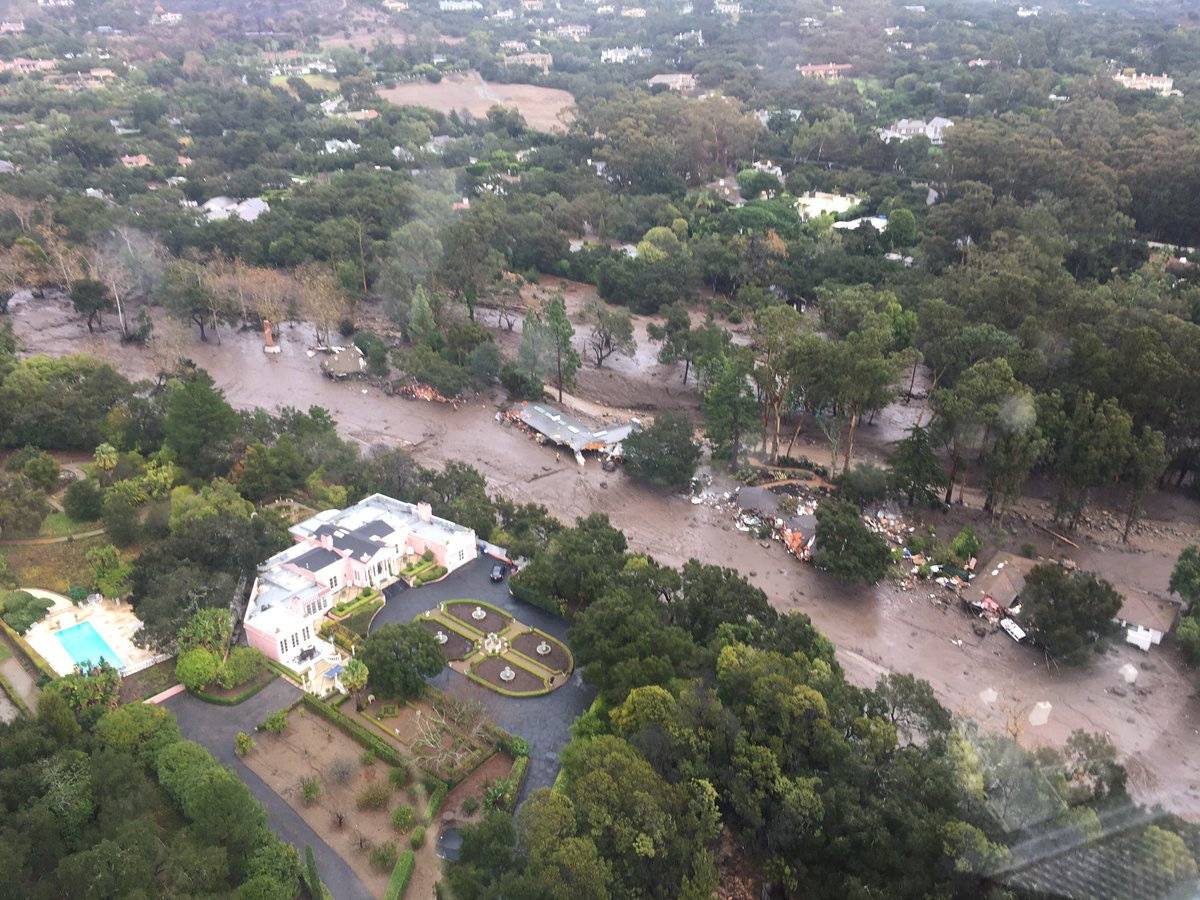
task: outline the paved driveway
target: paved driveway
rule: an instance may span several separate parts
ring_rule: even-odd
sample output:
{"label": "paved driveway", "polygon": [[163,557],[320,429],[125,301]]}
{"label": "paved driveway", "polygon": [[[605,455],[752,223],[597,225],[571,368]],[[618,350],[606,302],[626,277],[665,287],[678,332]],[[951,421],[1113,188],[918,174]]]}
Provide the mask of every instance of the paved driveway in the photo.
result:
{"label": "paved driveway", "polygon": [[[558,754],[569,739],[570,724],[591,704],[596,690],[584,683],[578,669],[573,673],[569,682],[548,695],[530,698],[507,697],[483,687],[447,667],[430,682],[437,687],[475,698],[483,703],[496,723],[510,732],[525,738],[530,744],[530,765],[520,801],[532,790],[552,784],[559,769]],[[563,619],[516,600],[509,594],[507,581],[497,584],[490,583],[489,576],[494,560],[485,556],[457,570],[441,582],[410,590],[401,583],[386,589],[387,604],[374,620],[373,629],[387,623],[409,622],[419,614],[448,599],[480,599],[507,610],[523,623],[540,629],[566,642],[567,625]]]}
{"label": "paved driveway", "polygon": [[184,737],[202,744],[219,760],[234,771],[266,808],[270,826],[280,838],[295,845],[303,856],[305,846],[312,846],[322,879],[338,900],[370,900],[371,895],[350,868],[332,848],[327,845],[291,807],[236,756],[233,749],[234,737],[238,731],[253,732],[256,725],[272,712],[290,705],[299,695],[299,690],[280,677],[253,697],[236,706],[229,707],[206,703],[186,693],[181,693],[162,704],[175,714]]}

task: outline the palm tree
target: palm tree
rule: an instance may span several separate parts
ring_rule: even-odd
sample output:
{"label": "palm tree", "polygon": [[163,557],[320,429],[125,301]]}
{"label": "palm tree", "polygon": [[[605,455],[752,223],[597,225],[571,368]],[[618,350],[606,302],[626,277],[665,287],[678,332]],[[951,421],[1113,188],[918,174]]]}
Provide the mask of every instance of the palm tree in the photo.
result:
{"label": "palm tree", "polygon": [[369,669],[360,659],[352,658],[344,665],[340,678],[343,685],[351,694],[355,700],[356,711],[362,711],[360,692],[366,687],[369,677]]}

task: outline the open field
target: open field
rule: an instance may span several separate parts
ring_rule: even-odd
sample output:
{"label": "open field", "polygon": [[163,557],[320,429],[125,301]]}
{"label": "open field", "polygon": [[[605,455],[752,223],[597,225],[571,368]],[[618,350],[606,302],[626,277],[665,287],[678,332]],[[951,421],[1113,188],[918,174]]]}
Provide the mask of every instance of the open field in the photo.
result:
{"label": "open field", "polygon": [[487,82],[475,71],[470,73],[449,75],[436,84],[424,80],[410,82],[379,90],[380,97],[397,105],[424,106],[446,114],[454,110],[465,111],[481,119],[493,105],[517,108],[529,126],[542,131],[564,131],[575,100],[568,91],[527,84],[506,84]]}

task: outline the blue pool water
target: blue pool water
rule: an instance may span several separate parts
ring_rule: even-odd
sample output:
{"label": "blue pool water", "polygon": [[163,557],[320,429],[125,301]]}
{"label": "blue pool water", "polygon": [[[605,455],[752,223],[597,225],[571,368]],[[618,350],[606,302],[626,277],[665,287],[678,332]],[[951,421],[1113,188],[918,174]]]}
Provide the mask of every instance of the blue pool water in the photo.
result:
{"label": "blue pool water", "polygon": [[83,666],[89,663],[98,663],[102,658],[119,671],[124,664],[91,623],[86,621],[60,631],[56,635],[66,651],[76,664]]}

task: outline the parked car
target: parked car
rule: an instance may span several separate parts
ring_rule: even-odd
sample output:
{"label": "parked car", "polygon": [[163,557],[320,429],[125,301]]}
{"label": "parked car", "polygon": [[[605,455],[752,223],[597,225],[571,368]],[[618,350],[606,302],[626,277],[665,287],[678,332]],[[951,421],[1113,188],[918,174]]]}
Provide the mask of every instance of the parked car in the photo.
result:
{"label": "parked car", "polygon": [[498,583],[504,580],[506,572],[506,567],[503,565],[498,563],[492,566],[490,574],[490,579],[492,583]]}

